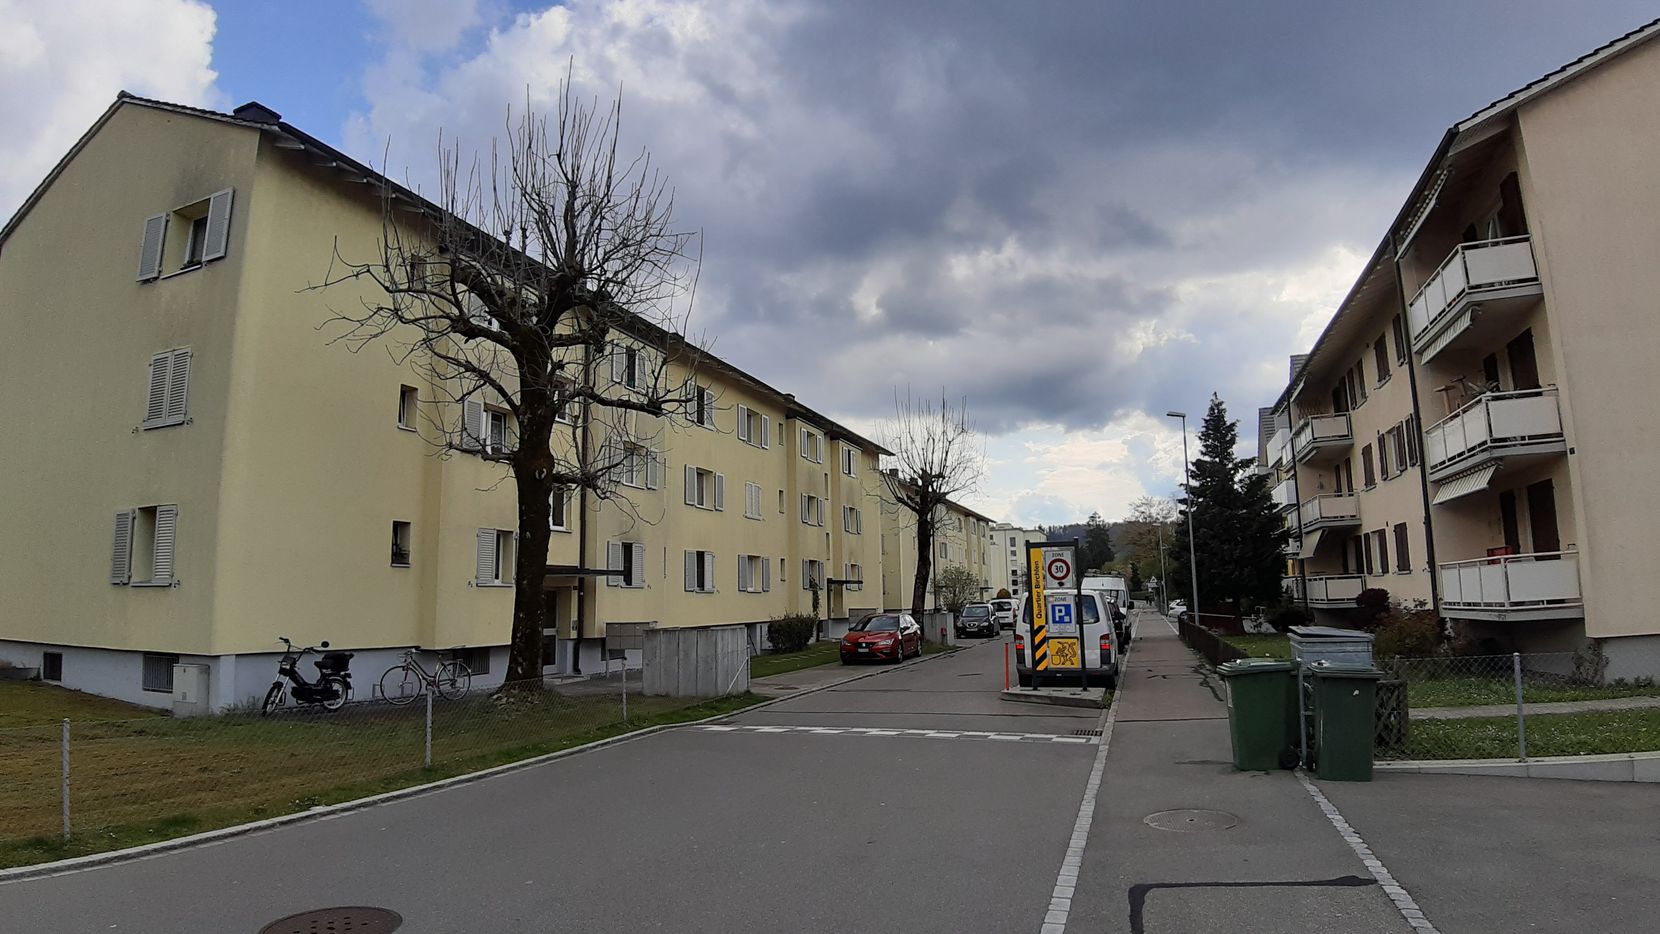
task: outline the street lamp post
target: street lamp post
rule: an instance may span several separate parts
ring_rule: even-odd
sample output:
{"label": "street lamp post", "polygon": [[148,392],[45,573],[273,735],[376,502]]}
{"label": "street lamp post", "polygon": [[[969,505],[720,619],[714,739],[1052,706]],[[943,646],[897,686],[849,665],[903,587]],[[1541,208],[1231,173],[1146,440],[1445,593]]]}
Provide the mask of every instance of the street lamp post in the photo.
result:
{"label": "street lamp post", "polygon": [[1186,413],[1178,411],[1169,411],[1166,416],[1180,420],[1182,428],[1183,442],[1184,485],[1187,494],[1188,530],[1190,554],[1190,575],[1192,587],[1192,611],[1195,624],[1201,623],[1197,582],[1198,578],[1194,532],[1194,521],[1195,503],[1192,492],[1189,472]]}

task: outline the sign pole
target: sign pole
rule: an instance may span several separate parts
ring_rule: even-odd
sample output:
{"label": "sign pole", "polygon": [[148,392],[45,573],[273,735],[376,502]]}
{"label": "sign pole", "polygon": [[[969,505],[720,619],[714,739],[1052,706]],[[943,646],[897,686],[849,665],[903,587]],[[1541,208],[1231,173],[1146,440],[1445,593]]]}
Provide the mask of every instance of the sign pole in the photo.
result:
{"label": "sign pole", "polygon": [[[1088,649],[1083,643],[1082,613],[1083,599],[1082,594],[1083,590],[1082,585],[1083,569],[1076,566],[1076,556],[1081,554],[1081,539],[1075,537],[1073,544],[1075,560],[1074,571],[1074,577],[1076,588],[1074,605],[1079,625],[1079,663],[1080,689],[1086,693],[1088,689],[1087,678],[1087,667],[1084,654]],[[1112,621],[1108,619],[1109,631],[1112,627]]]}
{"label": "sign pole", "polygon": [[1031,646],[1029,662],[1032,672],[1029,689],[1038,691],[1038,680],[1040,649],[1043,659],[1047,658],[1047,617],[1046,583],[1047,575],[1044,565],[1044,551],[1041,544],[1028,543],[1028,557],[1031,593],[1030,605],[1032,612],[1030,627]]}

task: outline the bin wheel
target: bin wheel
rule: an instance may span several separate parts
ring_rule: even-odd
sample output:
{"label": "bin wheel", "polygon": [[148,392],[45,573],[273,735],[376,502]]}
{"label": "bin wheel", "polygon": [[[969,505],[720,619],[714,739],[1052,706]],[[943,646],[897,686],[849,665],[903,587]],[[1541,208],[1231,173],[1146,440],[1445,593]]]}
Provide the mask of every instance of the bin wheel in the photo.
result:
{"label": "bin wheel", "polygon": [[1281,768],[1287,770],[1293,770],[1299,763],[1299,754],[1297,750],[1290,748],[1286,748],[1281,750],[1278,761]]}

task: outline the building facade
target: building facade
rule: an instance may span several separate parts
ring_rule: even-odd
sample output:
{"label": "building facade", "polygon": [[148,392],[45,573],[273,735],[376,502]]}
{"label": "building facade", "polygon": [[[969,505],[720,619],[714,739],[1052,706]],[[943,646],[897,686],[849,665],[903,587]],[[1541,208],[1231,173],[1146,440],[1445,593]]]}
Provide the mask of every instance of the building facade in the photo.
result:
{"label": "building facade", "polygon": [[1023,528],[1007,523],[995,523],[988,529],[988,573],[993,585],[993,593],[1005,588],[1012,594],[1018,597],[1025,591],[1027,574],[1026,561],[1026,550],[1028,543],[1045,541],[1045,534],[1040,530]]}
{"label": "building facade", "polygon": [[[934,576],[945,567],[958,566],[965,568],[980,582],[976,599],[988,599],[994,591],[989,564],[988,532],[993,520],[965,506],[948,499],[936,515],[930,578],[926,590],[924,610],[934,610],[940,606],[935,590]],[[883,603],[886,610],[910,610],[917,570],[917,527],[915,514],[899,504],[884,490],[882,534],[883,568]]]}
{"label": "building facade", "polygon": [[[173,663],[206,665],[214,708],[259,696],[274,677],[279,635],[352,651],[359,699],[403,650],[458,650],[484,685],[503,676],[512,609],[517,500],[505,467],[480,455],[512,439],[511,416],[487,399],[454,407],[410,364],[328,343],[332,311],[371,297],[359,283],[315,291],[334,255],[375,255],[388,202],[415,219],[434,207],[253,103],[226,115],[121,95],[0,232],[0,388],[22,403],[27,426],[51,445],[0,445],[0,563],[0,656],[69,686],[154,706],[170,705]],[[815,608],[824,618],[879,606],[882,569],[881,447],[724,361],[619,332],[610,355],[628,361],[659,353],[667,379],[695,380],[702,402],[694,414],[593,426],[597,442],[632,445],[611,501],[572,491],[555,502],[545,581],[544,670],[555,674],[615,664],[618,627],[752,624]],[[448,449],[439,424],[461,420],[478,444]],[[632,364],[599,367],[602,379],[626,383],[637,377]]]}

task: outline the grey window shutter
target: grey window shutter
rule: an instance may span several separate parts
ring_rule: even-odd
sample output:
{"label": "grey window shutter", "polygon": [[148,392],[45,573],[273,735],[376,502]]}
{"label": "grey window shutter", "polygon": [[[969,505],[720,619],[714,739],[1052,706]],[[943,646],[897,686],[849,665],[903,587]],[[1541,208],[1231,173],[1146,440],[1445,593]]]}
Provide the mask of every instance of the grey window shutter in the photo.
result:
{"label": "grey window shutter", "polygon": [[751,588],[751,560],[749,556],[741,555],[737,558],[738,588],[740,592],[748,592]]}
{"label": "grey window shutter", "polygon": [[620,383],[624,381],[627,375],[627,365],[626,352],[621,344],[613,342],[609,346],[611,379],[612,383]]}
{"label": "grey window shutter", "polygon": [[140,255],[136,278],[140,281],[147,281],[160,277],[165,237],[168,223],[168,214],[159,214],[147,218],[144,224]]}
{"label": "grey window shutter", "polygon": [[164,505],[156,507],[151,581],[155,583],[171,582],[174,576],[178,509],[176,505]]}
{"label": "grey window shutter", "polygon": [[168,379],[165,420],[167,424],[181,424],[185,421],[187,413],[187,400],[191,354],[189,348],[172,351]]}
{"label": "grey window shutter", "polygon": [[725,487],[725,481],[724,474],[714,474],[714,501],[713,506],[716,511],[724,511],[725,497],[724,489]]}
{"label": "grey window shutter", "polygon": [[762,575],[761,588],[762,592],[770,592],[771,584],[770,559],[766,557],[761,557],[760,562]]}
{"label": "grey window shutter", "polygon": [[810,590],[809,583],[811,574],[810,569],[811,562],[806,559],[802,559],[802,568],[801,581],[803,590]]}
{"label": "grey window shutter", "polygon": [[472,451],[482,450],[484,438],[484,409],[482,403],[476,400],[464,400],[463,406],[462,444],[464,449]]}
{"label": "grey window shutter", "polygon": [[697,487],[698,483],[697,470],[693,465],[687,464],[684,470],[685,492],[684,498],[687,505],[698,505]]}
{"label": "grey window shutter", "polygon": [[613,572],[607,575],[606,582],[607,586],[615,587],[624,585],[624,578],[620,572],[623,565],[623,544],[615,541],[607,543],[607,570]]}
{"label": "grey window shutter", "polygon": [[741,404],[737,406],[737,432],[739,440],[746,442],[752,441],[751,433],[749,423],[749,411],[748,407]]}
{"label": "grey window shutter", "polygon": [[711,428],[715,426],[715,406],[716,398],[714,392],[710,390],[703,390],[703,405],[704,425]]}
{"label": "grey window shutter", "polygon": [[810,516],[809,495],[803,492],[800,496],[800,514],[801,522],[805,524],[810,524]]}
{"label": "grey window shutter", "polygon": [[234,189],[228,188],[211,195],[206,228],[204,249],[202,258],[205,262],[226,256]]}
{"label": "grey window shutter", "polygon": [[685,550],[683,556],[684,590],[692,593],[697,590],[697,552],[690,550]]}
{"label": "grey window shutter", "polygon": [[110,577],[110,584],[129,584],[131,575],[132,532],[134,521],[134,511],[129,510],[116,513],[115,520]]}
{"label": "grey window shutter", "polygon": [[770,448],[770,417],[763,414],[761,422],[761,447],[764,449]]}
{"label": "grey window shutter", "polygon": [[496,558],[497,542],[496,529],[477,529],[477,540],[476,583],[492,583],[496,581]]}
{"label": "grey window shutter", "polygon": [[646,453],[647,461],[646,466],[647,470],[646,483],[647,489],[654,490],[658,489],[662,486],[663,460],[662,455],[654,450]]}
{"label": "grey window shutter", "polygon": [[147,398],[143,423],[145,427],[155,427],[163,424],[166,416],[167,406],[167,391],[169,383],[169,373],[172,356],[171,352],[162,352],[152,356],[150,367]]}
{"label": "grey window shutter", "polygon": [[713,552],[701,552],[700,556],[703,566],[704,592],[713,592],[717,589],[715,585],[716,575],[715,556]]}
{"label": "grey window shutter", "polygon": [[631,543],[632,557],[630,587],[643,587],[645,583],[645,545],[641,543]]}

